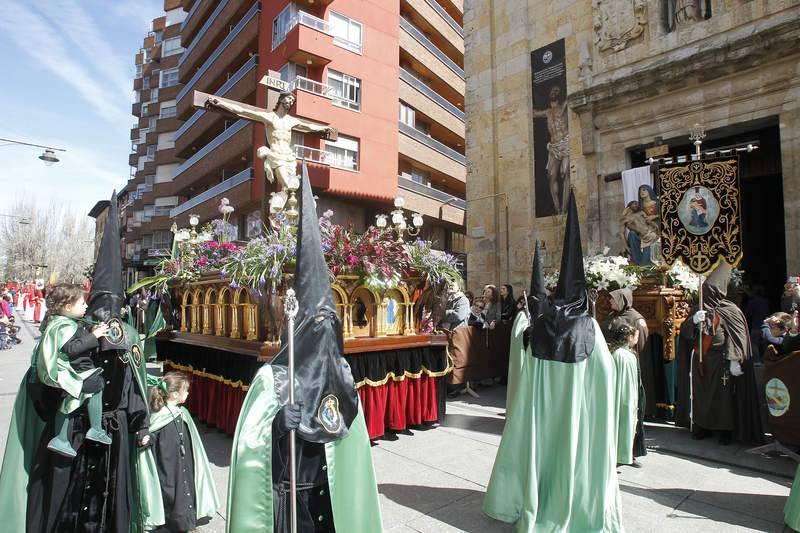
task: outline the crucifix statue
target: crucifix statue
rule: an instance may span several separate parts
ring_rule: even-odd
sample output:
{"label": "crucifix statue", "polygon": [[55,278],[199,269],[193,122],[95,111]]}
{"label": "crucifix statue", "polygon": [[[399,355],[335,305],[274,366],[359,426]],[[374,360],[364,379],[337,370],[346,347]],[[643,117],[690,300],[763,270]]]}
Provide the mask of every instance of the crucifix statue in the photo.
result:
{"label": "crucifix statue", "polygon": [[[233,114],[241,118],[263,124],[266,132],[266,145],[257,149],[257,156],[263,160],[266,177],[272,183],[277,179],[281,190],[277,194],[282,196],[280,205],[287,204],[287,190],[289,195],[289,214],[293,212],[296,201],[294,194],[299,187],[299,179],[297,175],[297,158],[291,142],[292,131],[321,134],[328,140],[336,140],[339,134],[335,128],[310,122],[288,114],[295,102],[295,95],[288,91],[288,86],[284,86],[277,96],[277,100],[272,110],[268,111],[251,105],[196,91],[194,93],[194,106],[209,109],[214,109]],[[270,93],[278,92],[268,84],[268,102]],[[269,78],[274,81],[281,81],[274,78]]]}

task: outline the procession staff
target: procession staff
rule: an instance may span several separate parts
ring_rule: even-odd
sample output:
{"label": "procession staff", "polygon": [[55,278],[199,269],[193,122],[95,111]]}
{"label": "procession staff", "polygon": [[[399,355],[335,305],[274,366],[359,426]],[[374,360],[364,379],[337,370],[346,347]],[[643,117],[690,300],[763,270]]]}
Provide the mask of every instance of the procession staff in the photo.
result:
{"label": "procession staff", "polygon": [[297,256],[294,285],[299,308],[294,338],[296,403],[289,403],[288,339],[283,338],[281,351],[259,370],[250,386],[238,420],[232,449],[228,496],[227,532],[285,533],[291,529],[290,498],[291,474],[289,448],[286,437],[293,429],[296,433],[297,531],[305,533],[335,531],[381,533],[381,516],[367,430],[350,368],[343,356],[342,326],[332,299],[329,273],[322,251],[318,220],[306,168],[303,164]]}
{"label": "procession staff", "polygon": [[539,317],[535,318],[531,327],[531,355],[524,364],[518,390],[510,409],[482,510],[486,515],[501,521],[515,524],[515,531],[622,531],[620,496],[615,468],[617,456],[617,417],[615,401],[616,375],[612,358],[598,325],[590,315],[576,203],[572,193],[568,205],[568,214],[559,281],[552,303],[548,303]]}

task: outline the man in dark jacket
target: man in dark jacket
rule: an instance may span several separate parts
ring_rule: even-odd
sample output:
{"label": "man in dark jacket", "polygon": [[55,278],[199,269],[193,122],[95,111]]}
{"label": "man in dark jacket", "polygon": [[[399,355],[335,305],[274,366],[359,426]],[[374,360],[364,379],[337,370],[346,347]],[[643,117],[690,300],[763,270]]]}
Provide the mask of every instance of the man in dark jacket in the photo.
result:
{"label": "man in dark jacket", "polygon": [[470,308],[468,299],[461,289],[458,283],[452,283],[449,288],[448,293],[448,304],[443,318],[438,327],[452,331],[459,327],[467,325],[470,314]]}

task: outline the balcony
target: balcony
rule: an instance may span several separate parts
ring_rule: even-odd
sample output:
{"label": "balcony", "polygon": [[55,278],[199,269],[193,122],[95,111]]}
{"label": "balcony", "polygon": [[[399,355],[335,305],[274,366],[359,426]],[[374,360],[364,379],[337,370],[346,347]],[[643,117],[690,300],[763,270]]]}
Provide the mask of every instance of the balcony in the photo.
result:
{"label": "balcony", "polygon": [[206,14],[210,11],[215,4],[215,0],[194,0],[192,5],[184,20],[181,24],[180,28],[182,39],[182,45],[185,47],[193,40],[204,19]]}
{"label": "balcony", "polygon": [[416,28],[402,17],[400,23],[400,48],[405,51],[408,55],[423,66],[460,95],[464,95],[465,90],[464,71]]}
{"label": "balcony", "polygon": [[430,35],[435,35],[442,46],[455,52],[463,58],[464,50],[464,34],[462,28],[436,0],[402,0],[400,10],[409,15],[412,21]]}
{"label": "balcony", "polygon": [[290,90],[300,90],[321,96],[328,97],[328,95],[333,89],[329,86],[323,83],[300,76],[296,76],[294,80],[290,84]]}
{"label": "balcony", "polygon": [[253,177],[253,168],[251,167],[216,185],[170,210],[170,218],[174,218],[193,209],[221,194],[226,193],[232,189],[250,181]]}
{"label": "balcony", "polygon": [[[180,126],[175,135],[177,154],[182,154],[202,137],[213,124],[223,119],[223,115],[213,112],[208,112],[202,109],[197,109],[189,119]],[[238,101],[242,101],[254,92],[257,86],[256,69],[258,62],[258,56],[252,56],[214,95],[229,98]]]}
{"label": "balcony", "polygon": [[425,115],[451,132],[463,139],[465,134],[464,112],[425,84],[401,68],[400,75],[399,98],[421,113]]}
{"label": "balcony", "polygon": [[401,134],[399,138],[399,153],[421,164],[460,181],[465,182],[466,177],[465,156],[405,124],[399,123],[399,130]]}
{"label": "balcony", "polygon": [[406,201],[405,206],[407,210],[418,212],[426,216],[463,227],[465,223],[465,217],[466,201],[450,194],[416,182],[399,175],[398,180],[399,193]]}
{"label": "balcony", "polygon": [[178,64],[184,71],[190,71],[196,68],[207,55],[209,51],[214,49],[224,37],[232,21],[240,20],[246,12],[248,6],[252,0],[220,0],[215,8],[193,38],[191,42],[179,59]]}
{"label": "balcony", "polygon": [[290,23],[285,35],[276,40],[273,44],[273,51],[285,60],[304,65],[322,66],[330,62],[330,47],[332,40],[330,27],[328,22],[301,11]]}
{"label": "balcony", "polygon": [[[236,25],[233,29],[186,84],[177,96],[178,115],[182,118],[185,111],[191,107],[191,97],[192,91],[197,90],[208,92],[213,91],[212,87],[215,81],[225,74],[225,70],[237,57],[246,53],[252,41],[257,40],[259,27],[259,3],[255,3],[247,13]],[[226,68],[212,68],[218,62]]]}
{"label": "balcony", "polygon": [[235,123],[198,151],[191,157],[182,163],[176,170],[175,177],[176,179],[206,156],[215,150],[232,137],[252,124],[248,120],[240,119]]}

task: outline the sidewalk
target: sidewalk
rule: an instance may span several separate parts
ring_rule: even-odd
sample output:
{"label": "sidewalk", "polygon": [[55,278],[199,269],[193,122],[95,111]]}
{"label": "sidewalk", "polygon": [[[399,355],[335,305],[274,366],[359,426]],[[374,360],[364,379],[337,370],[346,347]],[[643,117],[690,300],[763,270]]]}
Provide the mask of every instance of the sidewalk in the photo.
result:
{"label": "sidewalk", "polygon": [[[648,425],[648,445],[653,451],[643,459],[644,469],[619,468],[624,524],[628,532],[691,532],[790,531],[783,525],[782,510],[790,487],[794,466],[785,460],[744,454],[742,446],[719,446],[714,440],[692,441],[687,432],[667,426]],[[379,488],[385,531],[395,533],[429,533],[452,532],[490,533],[512,532],[512,527],[486,518],[479,510],[503,430],[505,387],[495,386],[479,390],[480,399],[463,396],[448,402],[448,417],[441,427],[399,435],[395,441],[379,440],[372,452]],[[0,354],[0,445],[4,447],[11,409],[19,382],[27,367],[33,342],[30,336],[35,328],[23,327],[23,344]],[[198,530],[205,533],[223,533],[231,437],[198,423],[212,467],[215,480],[223,502],[218,517]]]}

